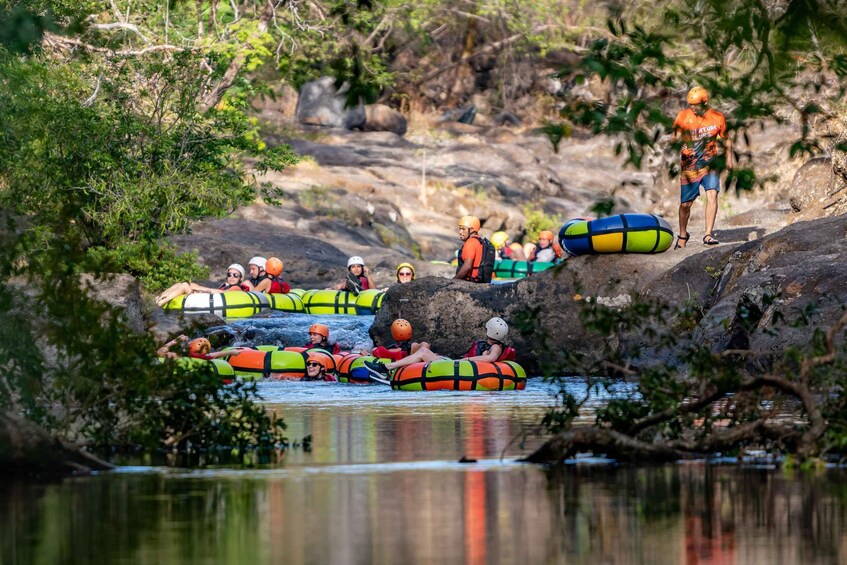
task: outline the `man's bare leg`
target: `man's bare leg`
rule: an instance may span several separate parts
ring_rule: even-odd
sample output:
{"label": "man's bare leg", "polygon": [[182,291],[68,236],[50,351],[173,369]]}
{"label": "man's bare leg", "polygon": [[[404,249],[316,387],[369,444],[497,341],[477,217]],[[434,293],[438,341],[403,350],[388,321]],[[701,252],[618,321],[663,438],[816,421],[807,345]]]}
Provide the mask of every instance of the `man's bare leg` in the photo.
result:
{"label": "man's bare leg", "polygon": [[713,234],[713,232],[716,220],[718,191],[714,190],[705,190],[706,198],[705,225],[705,234]]}
{"label": "man's bare leg", "polygon": [[687,226],[690,218],[691,208],[693,204],[693,200],[689,202],[681,202],[679,208],[679,231],[678,235],[681,236],[678,240],[677,245],[680,247],[686,247],[688,237]]}

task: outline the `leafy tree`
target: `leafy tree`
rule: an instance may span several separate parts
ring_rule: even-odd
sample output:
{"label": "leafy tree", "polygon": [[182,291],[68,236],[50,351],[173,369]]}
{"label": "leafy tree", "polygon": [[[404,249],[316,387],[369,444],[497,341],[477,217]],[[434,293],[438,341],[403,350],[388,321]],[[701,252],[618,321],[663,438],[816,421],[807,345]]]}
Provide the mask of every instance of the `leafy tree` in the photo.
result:
{"label": "leafy tree", "polygon": [[157,448],[271,447],[284,442],[283,425],[254,404],[255,387],[239,385],[227,388],[208,368],[156,363],[151,337],[132,333],[121,313],[89,296],[90,288],[109,283],[108,272],[128,272],[148,278],[152,286],[168,284],[162,275],[186,264],[161,243],[163,236],[188,229],[192,220],[227,213],[257,196],[244,160],[249,157],[254,170],[280,169],[297,159],[287,146],[268,147],[259,137],[247,103],[252,88],[244,73],[254,67],[254,57],[268,56],[261,34],[271,16],[263,12],[220,41],[200,39],[184,47],[167,44],[167,36],[176,31],[166,22],[162,44],[157,29],[146,29],[123,14],[114,22],[103,23],[109,3],[61,3],[0,4],[0,162],[0,198],[4,211],[0,250],[0,314],[7,323],[0,344],[0,410],[21,414],[59,437],[95,446]]}

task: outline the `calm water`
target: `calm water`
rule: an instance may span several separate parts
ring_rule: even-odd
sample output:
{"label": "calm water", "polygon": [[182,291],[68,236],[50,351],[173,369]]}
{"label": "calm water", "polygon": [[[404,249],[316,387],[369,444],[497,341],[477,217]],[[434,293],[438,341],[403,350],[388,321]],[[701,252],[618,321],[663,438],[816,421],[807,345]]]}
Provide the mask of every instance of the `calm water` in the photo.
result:
{"label": "calm water", "polygon": [[[532,380],[527,391],[515,393],[402,393],[375,386],[356,387],[319,383],[265,383],[262,389],[269,405],[287,418],[291,439],[313,434],[313,452],[290,451],[281,465],[273,469],[192,471],[157,468],[125,468],[118,472],[46,485],[12,483],[0,486],[0,563],[288,563],[468,563],[739,563],[847,563],[847,480],[841,470],[794,478],[770,469],[694,464],[634,469],[579,463],[556,475],[511,461],[538,443],[530,439],[523,450],[515,437],[532,424],[550,400],[550,388]],[[457,463],[462,456],[479,460],[472,464]]]}

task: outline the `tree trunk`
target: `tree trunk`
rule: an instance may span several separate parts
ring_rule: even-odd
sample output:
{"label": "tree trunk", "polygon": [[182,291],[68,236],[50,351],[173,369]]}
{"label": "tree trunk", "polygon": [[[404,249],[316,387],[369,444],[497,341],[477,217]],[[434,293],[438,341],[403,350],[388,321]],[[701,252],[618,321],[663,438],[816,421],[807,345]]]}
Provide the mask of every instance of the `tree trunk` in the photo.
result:
{"label": "tree trunk", "polygon": [[0,411],[0,475],[14,475],[65,476],[73,474],[86,474],[96,470],[106,470],[114,468],[111,464],[83,451],[77,447],[63,442],[51,436],[47,431],[22,417],[5,411]]}

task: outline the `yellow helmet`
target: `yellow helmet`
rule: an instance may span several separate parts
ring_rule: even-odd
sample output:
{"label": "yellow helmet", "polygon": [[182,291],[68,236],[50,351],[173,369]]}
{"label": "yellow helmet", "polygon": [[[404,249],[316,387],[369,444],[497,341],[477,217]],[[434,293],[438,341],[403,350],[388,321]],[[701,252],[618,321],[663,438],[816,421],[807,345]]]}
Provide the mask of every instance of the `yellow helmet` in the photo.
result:
{"label": "yellow helmet", "polygon": [[502,248],[505,244],[508,241],[509,237],[507,233],[503,231],[499,231],[492,234],[490,241],[496,249]]}
{"label": "yellow helmet", "polygon": [[468,215],[461,217],[458,223],[459,227],[464,227],[468,228],[471,232],[478,232],[481,226],[480,221],[477,217]]}
{"label": "yellow helmet", "polygon": [[398,265],[397,265],[395,273],[399,283],[399,274],[402,269],[406,268],[410,270],[412,275],[412,280],[414,280],[416,276],[416,272],[413,265],[407,262],[404,262]]}
{"label": "yellow helmet", "polygon": [[695,86],[690,89],[687,95],[687,104],[694,105],[709,101],[709,93],[704,87],[700,86]]}

